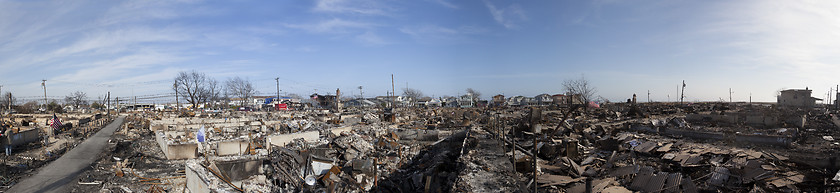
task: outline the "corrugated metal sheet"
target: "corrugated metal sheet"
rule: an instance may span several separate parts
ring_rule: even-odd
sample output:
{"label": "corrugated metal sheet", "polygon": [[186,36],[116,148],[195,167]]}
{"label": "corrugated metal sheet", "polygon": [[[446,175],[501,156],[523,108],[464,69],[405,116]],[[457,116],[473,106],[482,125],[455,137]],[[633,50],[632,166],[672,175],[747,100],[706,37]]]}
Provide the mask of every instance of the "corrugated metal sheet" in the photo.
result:
{"label": "corrugated metal sheet", "polygon": [[680,191],[680,184],[682,180],[682,174],[680,173],[671,173],[666,181],[665,187],[665,191],[663,192],[670,193],[679,193]]}
{"label": "corrugated metal sheet", "polygon": [[639,191],[643,190],[652,176],[652,174],[644,174],[640,173],[634,178],[629,188],[632,190]]}
{"label": "corrugated metal sheet", "polygon": [[682,186],[683,193],[697,193],[698,191],[696,186],[692,180],[690,176],[684,176],[686,177],[682,179],[681,188]]}
{"label": "corrugated metal sheet", "polygon": [[714,186],[719,186],[726,182],[730,176],[730,172],[727,168],[723,167],[715,167],[711,176],[708,180],[709,184],[716,185]]}
{"label": "corrugated metal sheet", "polygon": [[667,172],[660,172],[653,176],[652,176],[646,185],[644,189],[645,192],[660,192],[663,188],[667,179],[668,179],[669,175]]}
{"label": "corrugated metal sheet", "polygon": [[652,167],[650,166],[644,166],[642,167],[641,167],[637,175],[633,180],[629,188],[632,190],[636,190],[639,191],[644,189],[651,177],[653,177],[653,173],[654,171]]}

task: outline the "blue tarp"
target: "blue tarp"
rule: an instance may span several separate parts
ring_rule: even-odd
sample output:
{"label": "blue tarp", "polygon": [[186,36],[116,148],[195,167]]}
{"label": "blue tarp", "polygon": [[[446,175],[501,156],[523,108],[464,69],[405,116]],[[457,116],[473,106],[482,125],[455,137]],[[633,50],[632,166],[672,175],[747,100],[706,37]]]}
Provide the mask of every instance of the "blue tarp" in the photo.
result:
{"label": "blue tarp", "polygon": [[202,126],[197,132],[197,133],[196,137],[197,135],[198,142],[204,142],[205,140],[205,128]]}

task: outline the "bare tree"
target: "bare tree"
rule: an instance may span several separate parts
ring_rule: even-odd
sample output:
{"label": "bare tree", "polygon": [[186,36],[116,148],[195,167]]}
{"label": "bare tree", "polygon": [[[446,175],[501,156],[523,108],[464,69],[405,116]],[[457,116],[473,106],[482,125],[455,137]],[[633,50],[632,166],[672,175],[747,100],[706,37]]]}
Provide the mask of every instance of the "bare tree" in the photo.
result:
{"label": "bare tree", "polygon": [[91,109],[101,109],[105,108],[105,105],[102,104],[98,102],[93,102],[90,106]]}
{"label": "bare tree", "polygon": [[423,93],[420,90],[411,88],[403,88],[403,96],[407,97],[411,103],[412,103],[423,97]]}
{"label": "bare tree", "polygon": [[39,105],[38,103],[34,101],[29,101],[31,102],[27,102],[22,105],[18,106],[13,106],[12,108],[19,113],[25,114],[34,113],[36,109],[37,110]]}
{"label": "bare tree", "polygon": [[62,104],[57,103],[59,102],[55,100],[51,100],[49,104],[47,106],[47,110],[50,111],[57,113],[64,113]]}
{"label": "bare tree", "polygon": [[206,107],[208,102],[215,104],[215,102],[222,100],[223,98],[221,95],[221,87],[215,79],[209,79],[208,82],[208,89],[207,98],[204,102]]}
{"label": "bare tree", "polygon": [[584,103],[587,103],[592,100],[594,95],[595,95],[596,91],[595,87],[591,86],[588,81],[582,75],[580,79],[569,79],[564,81],[562,85],[563,85],[563,89],[567,95],[579,97],[580,101]]}
{"label": "bare tree", "polygon": [[226,81],[226,85],[227,93],[242,99],[241,107],[245,105],[245,101],[251,98],[255,94],[257,93],[250,81],[239,77],[234,77]]}
{"label": "bare tree", "polygon": [[176,76],[175,81],[175,88],[176,92],[191,104],[192,104],[193,108],[197,108],[198,104],[206,102],[210,97],[212,92],[210,86],[211,83],[216,81],[202,73],[195,71],[188,72],[182,71]]}
{"label": "bare tree", "polygon": [[67,104],[71,105],[76,108],[79,108],[80,106],[87,105],[87,102],[86,97],[87,99],[86,93],[85,93],[81,91],[77,91],[75,92],[70,94],[65,97],[65,104]]}
{"label": "bare tree", "polygon": [[476,101],[480,98],[481,94],[480,92],[471,88],[467,88],[466,90],[467,94],[473,95],[472,96],[474,101]]}
{"label": "bare tree", "polygon": [[[17,101],[15,97],[13,97],[11,92],[4,92],[0,98],[0,107],[2,107],[2,110],[0,110],[1,111],[5,111],[15,105]],[[10,101],[11,98],[11,103]]]}

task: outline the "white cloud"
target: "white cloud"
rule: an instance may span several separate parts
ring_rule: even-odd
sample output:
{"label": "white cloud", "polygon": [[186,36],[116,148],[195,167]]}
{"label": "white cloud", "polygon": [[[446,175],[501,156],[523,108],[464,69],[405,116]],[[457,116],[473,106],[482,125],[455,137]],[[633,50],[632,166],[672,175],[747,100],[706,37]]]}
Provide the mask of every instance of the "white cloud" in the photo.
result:
{"label": "white cloud", "polygon": [[455,35],[460,33],[457,30],[443,27],[435,25],[421,25],[423,26],[405,27],[401,28],[400,31],[407,34],[414,36],[418,36],[431,34],[450,35]]}
{"label": "white cloud", "polygon": [[376,46],[391,44],[375,33],[371,31],[366,31],[366,32],[357,36],[356,37],[357,40],[363,44],[367,45]]}
{"label": "white cloud", "polygon": [[303,52],[316,52],[320,50],[317,47],[313,46],[301,46],[296,48],[295,47],[294,51]]}
{"label": "white cloud", "polygon": [[353,1],[343,0],[317,0],[314,9],[315,11],[324,12],[347,13],[359,14],[368,15],[386,15],[389,8],[385,6],[380,4],[376,1],[372,0],[357,0]]}
{"label": "white cloud", "polygon": [[106,30],[100,31],[87,36],[68,46],[55,51],[54,55],[63,56],[90,51],[110,53],[122,52],[136,44],[149,43],[174,42],[190,40],[190,37],[182,29],[153,29],[145,27],[133,27],[124,29]]}
{"label": "white cloud", "polygon": [[471,26],[461,26],[457,28],[449,28],[436,25],[420,25],[416,26],[408,26],[400,28],[400,32],[407,34],[416,40],[422,43],[457,43],[469,40],[469,36],[483,34],[487,32],[487,30],[479,27]]}
{"label": "white cloud", "polygon": [[[92,27],[81,21],[83,21],[91,18],[86,15],[77,13],[81,3],[75,2],[47,3],[48,2],[31,3],[7,2],[0,2],[0,20],[0,52],[15,52],[23,49],[27,49],[36,44],[42,44],[45,42],[58,41],[70,34]],[[30,9],[33,7],[39,7],[34,11],[19,11]]]}
{"label": "white cloud", "polygon": [[[154,69],[188,59],[183,57],[165,53],[161,53],[153,51],[144,51],[111,59],[109,58],[88,61],[90,62],[79,68],[85,70],[67,71],[47,79],[52,80],[75,83],[96,83],[102,85],[111,85],[115,83],[124,82],[132,80],[141,80],[145,81],[171,78],[173,74],[154,74],[160,71]],[[68,85],[67,88],[79,88],[79,85]],[[91,85],[81,85],[88,88]]]}
{"label": "white cloud", "polygon": [[252,33],[258,35],[269,35],[276,36],[285,35],[286,31],[278,29],[281,26],[268,25],[264,25],[266,26],[256,26],[242,27],[241,29],[245,32]]}
{"label": "white cloud", "polygon": [[351,29],[358,29],[369,28],[374,26],[373,24],[360,22],[349,21],[337,18],[329,20],[325,20],[317,23],[311,24],[286,24],[285,26],[289,28],[305,30],[306,31],[320,33],[345,33]]}
{"label": "white cloud", "polygon": [[757,64],[751,67],[758,69],[767,68],[772,69],[778,73],[796,76],[804,81],[819,82],[833,82],[834,73],[840,72],[840,58],[835,54],[840,52],[840,2],[830,1],[813,1],[795,2],[773,1],[753,1],[736,4],[726,4],[721,7],[715,7],[719,12],[715,12],[713,20],[697,27],[698,33],[688,33],[695,35],[707,35],[730,37],[734,41],[727,45],[748,52],[746,56],[742,57],[745,61]]}
{"label": "white cloud", "polygon": [[492,16],[495,21],[500,24],[509,29],[514,29],[518,27],[518,22],[524,21],[528,19],[526,15],[524,10],[517,4],[513,4],[505,8],[498,9],[495,5],[488,1],[484,1],[484,2]]}
{"label": "white cloud", "polygon": [[[127,81],[137,82],[145,79],[156,78],[171,79],[173,69],[190,68],[198,63],[212,69],[223,64],[201,62],[196,56],[209,52],[226,53],[230,49],[244,50],[258,48],[267,48],[272,43],[263,40],[264,36],[283,35],[282,31],[265,27],[267,25],[244,25],[235,29],[220,29],[211,25],[196,25],[179,23],[183,17],[214,14],[211,9],[199,5],[182,10],[183,2],[161,1],[123,2],[86,2],[80,1],[58,2],[43,1],[33,2],[18,2],[0,1],[0,29],[0,70],[0,82],[8,84],[11,80],[28,83],[42,78],[65,82],[64,88],[75,90],[97,89],[100,84]],[[21,87],[24,95],[32,92],[26,87]],[[90,83],[86,85],[70,84],[66,82],[75,83]],[[217,36],[203,34],[222,34]]]}
{"label": "white cloud", "polygon": [[[221,46],[236,49],[234,50],[253,51],[264,51],[277,45],[275,43],[260,36],[240,33],[237,31],[206,31],[201,34],[202,38],[197,40],[195,44],[201,48],[211,48]],[[189,47],[188,45],[183,47]]]}
{"label": "white cloud", "polygon": [[150,20],[165,20],[188,16],[201,15],[212,15],[222,11],[218,10],[212,10],[205,7],[194,5],[200,1],[186,0],[178,1],[156,0],[150,0],[146,1],[125,1],[116,6],[112,7],[106,11],[104,17],[99,18],[96,22],[100,25],[122,24],[132,22],[140,22]]}
{"label": "white cloud", "polygon": [[435,3],[439,4],[445,7],[453,9],[457,9],[460,7],[456,5],[448,0],[429,0]]}

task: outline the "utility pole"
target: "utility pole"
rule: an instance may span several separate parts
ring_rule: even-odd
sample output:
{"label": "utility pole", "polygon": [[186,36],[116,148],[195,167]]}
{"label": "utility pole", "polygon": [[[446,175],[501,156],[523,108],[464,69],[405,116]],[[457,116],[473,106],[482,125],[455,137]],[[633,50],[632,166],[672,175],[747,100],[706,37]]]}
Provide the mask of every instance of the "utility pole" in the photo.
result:
{"label": "utility pole", "polygon": [[395,95],[394,82],[394,78],[393,74],[391,74],[392,84],[392,88],[391,95],[390,99],[392,104],[391,105],[392,109],[393,107],[393,103]]}
{"label": "utility pole", "polygon": [[277,98],[273,101],[275,102],[274,106],[275,105],[274,109],[277,110],[279,110],[280,98],[279,80],[279,77],[276,77],[275,80],[276,80],[277,92]]}
{"label": "utility pole", "polygon": [[46,88],[45,83],[46,79],[42,79],[42,86],[44,90],[44,102],[45,100],[44,106],[45,112],[46,112],[48,105],[46,92]]}
{"label": "utility pole", "polygon": [[176,102],[176,112],[179,112],[180,111],[180,107],[177,87],[177,83],[173,83],[173,89],[175,90]]}
{"label": "utility pole", "polygon": [[362,86],[358,86],[358,88],[360,91],[360,99],[364,99],[363,92],[362,91],[363,87]]}
{"label": "utility pole", "polygon": [[[2,121],[3,115],[3,111],[1,110],[0,111],[0,122],[3,122]],[[0,95],[3,95],[2,94],[2,85],[0,85]],[[3,108],[0,108],[0,110],[1,109]],[[1,98],[2,96],[0,96]],[[2,123],[0,123],[1,125]]]}
{"label": "utility pole", "polygon": [[[0,121],[2,121],[2,117],[3,115],[2,110],[0,110]],[[2,85],[0,85],[0,95],[3,95],[2,94]],[[0,96],[1,98],[2,96]],[[0,109],[2,109],[1,107]]]}
{"label": "utility pole", "polygon": [[749,98],[749,102],[751,105],[751,92]]}
{"label": "utility pole", "polygon": [[110,117],[111,113],[110,115],[110,101],[111,103],[110,96],[110,92],[107,92],[106,99],[106,111],[108,116]]}
{"label": "utility pole", "polygon": [[341,105],[340,94],[340,90],[338,87],[336,90],[335,105],[336,111],[340,113],[341,111]]}
{"label": "utility pole", "polygon": [[11,113],[12,97],[12,93],[10,92],[8,96],[8,103],[7,110],[10,114]]}
{"label": "utility pole", "polygon": [[[53,128],[49,128],[47,134],[48,136],[45,137],[45,144],[43,148],[44,152],[46,153],[46,146],[49,145],[49,137],[53,136],[54,134]],[[42,86],[44,90],[44,97],[45,105],[44,103],[45,108],[45,112],[48,112],[48,107],[49,107],[47,102],[46,87],[45,83],[46,79],[42,79]]]}
{"label": "utility pole", "polygon": [[682,104],[684,100],[684,90],[686,86],[685,82],[683,79],[682,89],[680,97],[680,104]]}
{"label": "utility pole", "polygon": [[732,103],[732,93],[733,93],[730,87],[729,90],[729,103]]}
{"label": "utility pole", "polygon": [[651,102],[650,97],[650,92],[648,89],[647,95],[648,103],[650,103]]}

